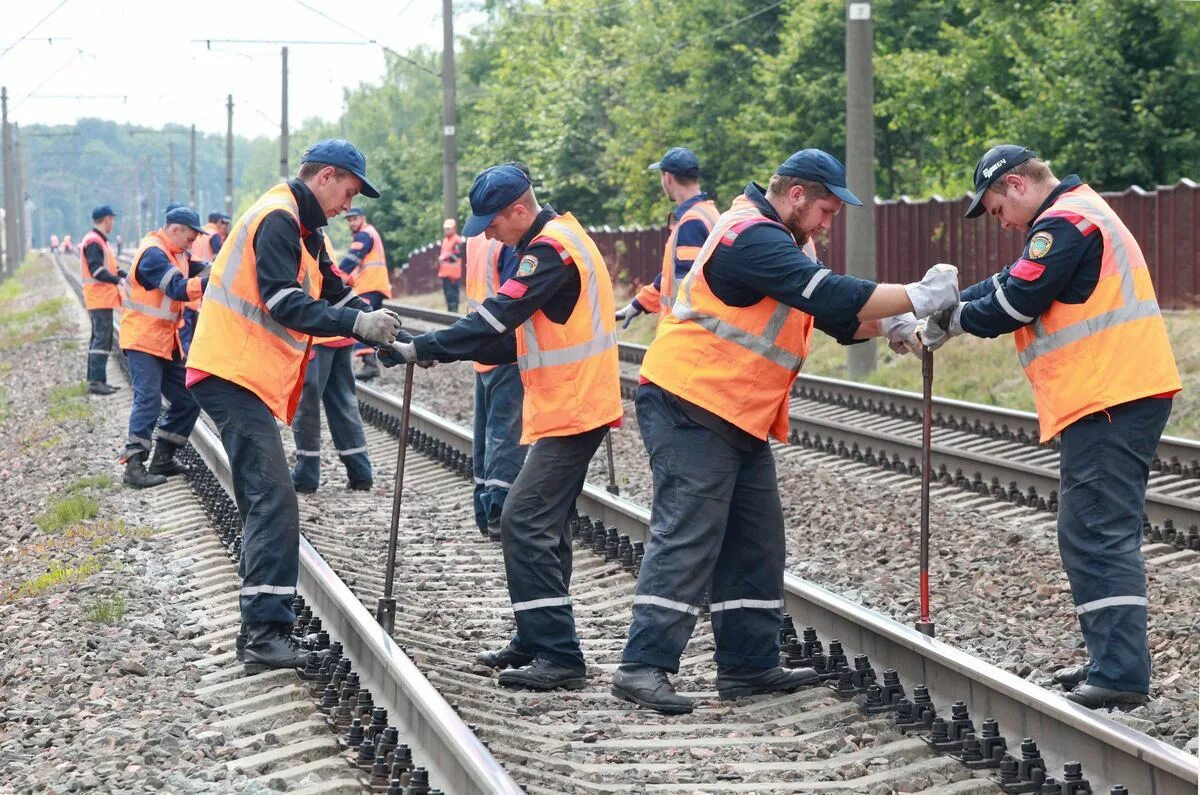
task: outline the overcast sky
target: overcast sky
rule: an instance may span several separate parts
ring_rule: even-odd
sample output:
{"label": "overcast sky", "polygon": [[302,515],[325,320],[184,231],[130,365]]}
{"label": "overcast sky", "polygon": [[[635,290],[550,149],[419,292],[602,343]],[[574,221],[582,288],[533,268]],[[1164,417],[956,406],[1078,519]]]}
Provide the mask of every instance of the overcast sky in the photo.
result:
{"label": "overcast sky", "polygon": [[[81,117],[96,117],[156,127],[168,122],[192,124],[204,132],[225,133],[225,95],[234,95],[236,134],[277,136],[280,111],[280,44],[212,44],[212,50],[193,39],[271,39],[364,41],[364,35],[377,40],[378,45],[354,46],[289,45],[289,121],[293,127],[312,115],[334,120],[341,112],[343,88],[380,80],[385,65],[381,44],[401,52],[418,44],[441,48],[441,1],[435,0],[206,0],[176,4],[149,0],[119,0],[105,4],[89,0],[4,0],[0,39],[0,81],[9,91],[9,119],[21,123],[71,123]],[[456,15],[456,34],[466,33],[474,20]],[[339,26],[311,9],[321,12],[347,27]]]}

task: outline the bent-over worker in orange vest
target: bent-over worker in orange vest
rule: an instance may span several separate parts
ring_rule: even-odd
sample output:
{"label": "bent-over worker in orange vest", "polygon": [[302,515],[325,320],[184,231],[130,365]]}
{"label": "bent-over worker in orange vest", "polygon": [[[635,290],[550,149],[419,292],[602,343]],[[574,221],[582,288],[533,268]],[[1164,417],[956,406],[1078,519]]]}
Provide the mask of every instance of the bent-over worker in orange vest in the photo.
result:
{"label": "bent-over worker in orange vest", "polygon": [[399,329],[399,320],[386,310],[373,311],[334,274],[321,231],[328,219],[348,209],[356,193],[376,198],[380,193],[366,180],[364,155],[347,140],[321,140],[303,154],[297,177],[268,190],[236,221],[215,262],[188,361],[188,387],[217,426],[230,463],[236,501],[243,526],[240,601],[245,646],[236,650],[248,673],[305,665],[306,656],[292,637],[293,612],[291,606],[297,583],[299,524],[297,500],[276,420],[290,424],[300,397],[313,336],[349,335],[374,344],[390,344]]}
{"label": "bent-over worker in orange vest", "polygon": [[777,169],[766,190],[753,181],[718,220],[694,261],[644,358],[636,404],[639,428],[650,457],[654,488],[649,541],[638,579],[629,638],[612,684],[614,696],[669,714],[691,712],[691,700],[676,693],[668,675],[675,672],[701,609],[707,585],[716,651],[716,689],[722,700],[766,692],[789,692],[820,680],[812,668],[783,669],[779,664],[779,631],[783,610],[784,523],[770,439],[787,440],[790,389],[808,353],[811,334],[817,327],[845,345],[886,331],[898,342],[911,344],[917,320],[891,331],[880,329],[876,319],[910,311],[920,318],[958,303],[957,272],[951,266],[934,266],[921,282],[903,286],[880,284],[831,272],[816,260],[810,237],[828,229],[844,203],[861,204],[847,188],[844,165],[824,151],[809,149],[795,153]]}
{"label": "bent-over worker in orange vest", "polygon": [[[185,387],[184,355],[178,334],[183,304],[202,295],[207,280],[190,261],[189,248],[201,228],[198,214],[188,207],[175,207],[166,213],[164,226],[144,237],[124,285],[120,346],[125,351],[134,395],[123,459],[126,465],[124,483],[138,488],[162,484],[168,476],[182,474],[186,469],[174,459],[174,453],[186,443],[201,410]],[[171,403],[162,421],[156,425],[164,396]],[[148,472],[142,467],[151,447],[151,437],[156,441]]]}
{"label": "bent-over worker in orange vest", "polygon": [[686,275],[718,216],[719,212],[714,202],[701,189],[699,180],[700,166],[699,160],[691,150],[683,147],[673,147],[657,162],[650,165],[648,170],[659,170],[662,190],[676,205],[668,224],[669,232],[663,255],[662,268],[651,283],[642,287],[635,298],[617,313],[617,321],[624,320],[623,328],[627,328],[632,319],[643,312],[669,313],[674,300],[677,284]]}
{"label": "bent-over worker in orange vest", "polygon": [[81,241],[80,252],[81,284],[91,324],[91,334],[88,351],[87,366],[88,390],[90,394],[109,395],[120,389],[107,383],[106,369],[113,338],[113,310],[120,305],[119,282],[128,275],[119,266],[108,241],[115,222],[115,213],[109,205],[101,205],[92,211],[94,227]]}
{"label": "bent-over worker in orange vest", "polygon": [[974,198],[966,214],[969,219],[988,212],[1005,227],[1026,233],[1022,257],[997,274],[963,291],[962,302],[944,322],[930,322],[923,335],[930,349],[940,346],[948,337],[968,333],[988,338],[1013,333],[1019,359],[1033,388],[1043,444],[1058,435],[1060,472],[1058,541],[1089,659],[1056,672],[1053,679],[1071,691],[1066,698],[1090,708],[1136,705],[1146,701],[1150,683],[1145,566],[1141,550],[1144,506],[1150,467],[1181,382],[1144,254],[1129,230],[1105,200],[1073,174],[1060,181],[1030,149],[1005,144],[989,150],[976,165]]}
{"label": "bent-over worker in orange vest", "polygon": [[470,238],[480,233],[515,248],[519,259],[517,273],[472,312],[446,329],[411,337],[403,332],[394,352],[381,353],[380,362],[469,360],[497,364],[517,362],[525,389],[522,419],[523,442],[533,444],[504,504],[499,523],[508,585],[518,631],[505,648],[480,654],[479,663],[504,670],[499,678],[500,685],[544,690],[584,688],[586,668],[575,627],[568,588],[571,574],[571,540],[566,522],[584,485],[588,463],[610,427],[622,417],[612,288],[607,268],[595,244],[575,218],[538,203],[528,177],[516,165],[504,164],[483,171],[470,189],[472,214],[464,230]]}
{"label": "bent-over worker in orange vest", "polygon": [[[344,280],[373,309],[381,308],[383,301],[392,295],[383,241],[375,227],[368,222],[363,210],[353,206],[345,215],[352,237],[349,251],[341,260],[338,266]],[[354,355],[362,359],[363,365],[355,377],[361,380],[371,380],[380,374],[373,347],[357,343],[354,347]]]}
{"label": "bent-over worker in orange vest", "polygon": [[437,276],[442,282],[447,311],[457,312],[459,301],[459,287],[462,279],[465,241],[456,231],[456,220],[447,218],[443,223],[444,235],[440,245]]}

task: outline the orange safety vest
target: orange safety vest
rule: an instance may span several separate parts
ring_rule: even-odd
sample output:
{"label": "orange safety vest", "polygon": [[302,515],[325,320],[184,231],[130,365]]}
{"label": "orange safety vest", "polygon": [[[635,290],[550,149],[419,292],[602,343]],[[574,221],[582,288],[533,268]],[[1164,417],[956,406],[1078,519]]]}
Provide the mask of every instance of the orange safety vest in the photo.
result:
{"label": "orange safety vest", "polygon": [[[134,262],[125,281],[120,336],[121,350],[137,350],[169,360],[173,358],[175,350],[180,347],[178,329],[184,302],[175,300],[164,293],[164,287],[174,274],[171,270],[167,271],[159,285],[152,289],[144,288],[136,277],[143,255],[151,248],[157,248],[165,253],[170,263],[186,278],[189,270],[187,250],[175,250],[161,230],[154,230],[143,239],[134,257]],[[199,277],[189,280],[189,294],[198,292],[200,281]]]}
{"label": "orange safety vest", "polygon": [[1095,225],[1104,240],[1100,276],[1092,295],[1083,304],[1052,303],[1048,310],[1015,332],[1014,338],[1021,363],[1032,386],[1043,444],[1079,418],[1107,408],[1149,396],[1170,395],[1182,390],[1181,381],[1145,259],[1136,239],[1108,204],[1090,187],[1085,185],[1062,194],[1042,217],[1066,216],[1085,232]]}
{"label": "orange safety vest", "polygon": [[[500,283],[499,260],[503,245],[499,240],[488,240],[481,234],[466,240],[466,268],[464,288],[468,307],[471,311],[477,311],[484,301],[495,296]],[[473,362],[476,373],[484,373],[495,369],[496,365],[489,365]]]}
{"label": "orange safety vest", "polygon": [[[333,336],[314,336],[312,340],[313,346],[323,346],[336,348],[345,347],[354,344],[355,340],[349,337],[338,335]],[[324,247],[327,255],[332,262],[336,262],[335,257],[335,252],[328,236],[324,236]],[[335,264],[332,271],[343,279],[344,283],[349,284],[347,277],[342,274]],[[374,349],[367,349],[366,353],[373,353]]]}
{"label": "orange safety vest", "polygon": [[[373,244],[371,249],[348,278],[348,282],[359,295],[370,292],[378,292],[383,294],[386,299],[392,295],[383,242],[377,230],[371,224],[364,224],[360,231],[366,232],[372,238]],[[353,252],[355,243],[350,247]]]}
{"label": "orange safety vest", "polygon": [[618,422],[622,416],[613,293],[607,266],[593,240],[570,213],[549,220],[530,244],[548,243],[560,254],[565,266],[577,268],[580,279],[580,295],[566,324],[553,323],[540,309],[516,330],[517,361],[524,387],[522,444],[529,444],[541,438],[574,435]]}
{"label": "orange safety vest", "polygon": [[700,248],[695,247],[679,247],[677,241],[679,230],[683,224],[693,220],[700,220],[706,228],[706,233],[710,233],[719,215],[719,211],[712,200],[704,200],[688,208],[678,222],[670,231],[664,248],[660,284],[657,289],[652,282],[643,286],[635,298],[644,309],[650,312],[659,312],[664,315],[670,312],[670,307],[673,302],[675,290],[675,260],[678,254],[693,262]]}
{"label": "orange safety vest", "polygon": [[449,278],[453,280],[461,280],[463,273],[462,264],[455,250],[462,241],[461,237],[456,233],[451,236],[444,237],[442,241],[438,261],[437,278]]}
{"label": "orange safety vest", "polygon": [[[731,246],[742,231],[756,224],[784,225],[767,218],[749,198],[739,195],[727,212],[721,215],[679,288],[670,313],[662,317],[657,334],[645,356],[641,373],[644,378],[679,397],[712,412],[759,439],[786,440],[789,428],[789,391],[806,358],[814,326],[813,316],[768,297],[746,308],[726,305],[713,293],[704,272],[719,246]],[[805,253],[816,259],[811,239],[804,247]]]}
{"label": "orange safety vest", "polygon": [[119,270],[116,258],[103,235],[97,230],[93,229],[86,234],[80,246],[81,280],[87,310],[113,309],[120,306],[121,300],[118,285],[102,282],[93,277],[83,251],[93,242],[98,243],[104,252],[105,268],[115,277]]}
{"label": "orange safety vest", "polygon": [[216,224],[208,223],[204,227],[204,232],[197,236],[190,249],[191,258],[198,261],[210,262],[216,257],[212,250],[212,238],[219,230]]}
{"label": "orange safety vest", "polygon": [[[285,211],[299,224],[299,207],[286,182],[267,190],[234,224],[214,263],[203,307],[189,354],[189,367],[233,382],[255,393],[275,416],[290,424],[301,394],[311,341],[310,335],[284,327],[272,318],[259,293],[253,240],[262,221],[270,212]],[[301,241],[301,257],[296,276],[298,287],[288,289],[301,291],[316,300],[321,293],[322,279],[318,263]]]}

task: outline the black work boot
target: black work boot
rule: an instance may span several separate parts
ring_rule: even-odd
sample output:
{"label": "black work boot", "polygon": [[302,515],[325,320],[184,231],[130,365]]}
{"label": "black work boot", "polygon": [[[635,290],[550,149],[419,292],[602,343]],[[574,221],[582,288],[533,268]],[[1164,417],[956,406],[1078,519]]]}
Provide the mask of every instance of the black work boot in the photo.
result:
{"label": "black work boot", "polygon": [[1091,666],[1090,661],[1073,667],[1062,668],[1054,672],[1052,676],[1052,681],[1060,685],[1065,689],[1070,690],[1076,686],[1085,682]]}
{"label": "black work boot", "polygon": [[248,675],[254,675],[272,669],[301,668],[305,666],[307,661],[307,653],[293,635],[289,625],[269,624],[246,624],[247,640],[243,652],[244,671]]}
{"label": "black work boot", "polygon": [[503,671],[498,678],[500,686],[547,691],[556,689],[579,690],[586,686],[586,671],[564,667],[541,659],[535,659],[528,666]]}
{"label": "black work boot", "polygon": [[371,353],[362,357],[363,361],[363,366],[355,376],[357,380],[365,381],[373,379],[379,376],[380,370],[377,359],[377,354]]}
{"label": "black work boot", "polygon": [[519,668],[533,662],[534,657],[520,652],[509,645],[499,650],[482,652],[477,655],[476,662],[484,666],[502,670],[509,667]]}
{"label": "black work boot", "polygon": [[752,695],[778,692],[787,693],[821,682],[820,678],[813,668],[799,668],[789,669],[778,666],[771,668],[760,668],[725,666],[718,666],[716,685],[720,700],[730,700]]}
{"label": "black work boot", "polygon": [[174,457],[175,453],[180,447],[159,437],[156,441],[148,470],[150,474],[170,477],[184,474],[188,472],[188,468],[178,462]]}
{"label": "black work boot", "polygon": [[360,491],[370,491],[373,487],[373,479],[361,480],[356,480],[348,479],[346,486],[347,490]]}
{"label": "black work boot", "polygon": [[1097,709],[1109,707],[1126,708],[1132,708],[1145,704],[1148,699],[1148,695],[1144,693],[1121,691],[1088,684],[1080,684],[1070,692],[1066,694],[1065,698],[1073,702],[1092,709]]}
{"label": "black work boot", "polygon": [[620,699],[634,703],[668,715],[692,713],[693,703],[691,699],[677,694],[666,670],[654,666],[641,664],[623,664],[614,672],[611,694]]}
{"label": "black work boot", "polygon": [[120,390],[120,388],[101,381],[88,381],[88,393],[95,395],[110,395]]}
{"label": "black work boot", "polygon": [[139,452],[128,456],[122,481],[127,485],[134,488],[146,488],[161,485],[167,481],[163,475],[148,473],[145,468],[144,463],[147,456],[146,452]]}
{"label": "black work boot", "polygon": [[245,623],[239,625],[239,629],[235,639],[235,658],[240,662],[244,661],[244,651],[247,641],[247,631]]}

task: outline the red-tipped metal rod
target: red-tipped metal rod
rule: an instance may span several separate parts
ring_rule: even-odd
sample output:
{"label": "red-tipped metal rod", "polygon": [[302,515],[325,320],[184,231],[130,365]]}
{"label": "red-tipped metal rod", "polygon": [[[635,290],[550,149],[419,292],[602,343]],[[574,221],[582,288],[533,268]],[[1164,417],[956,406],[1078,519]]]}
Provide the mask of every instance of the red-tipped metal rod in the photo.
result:
{"label": "red-tipped metal rod", "polygon": [[922,428],[921,504],[919,560],[920,617],[916,624],[917,630],[931,637],[935,636],[935,625],[930,616],[929,565],[931,458],[932,435],[932,395],[933,373],[933,352],[923,348],[922,357],[923,411]]}
{"label": "red-tipped metal rod", "polygon": [[398,537],[399,516],[402,503],[402,494],[410,418],[415,365],[409,362],[406,366],[400,431],[394,485],[384,595],[377,601],[376,620],[390,635],[394,630],[396,603],[393,593]]}

